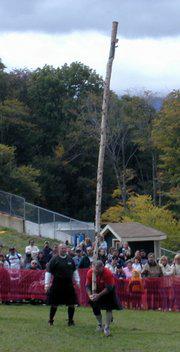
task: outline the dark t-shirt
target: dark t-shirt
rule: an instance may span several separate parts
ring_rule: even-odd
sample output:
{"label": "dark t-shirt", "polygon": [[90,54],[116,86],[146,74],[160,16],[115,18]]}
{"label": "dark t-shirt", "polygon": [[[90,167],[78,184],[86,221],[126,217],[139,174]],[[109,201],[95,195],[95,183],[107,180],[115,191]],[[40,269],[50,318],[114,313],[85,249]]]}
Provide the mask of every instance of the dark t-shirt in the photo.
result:
{"label": "dark t-shirt", "polygon": [[63,258],[58,255],[58,256],[53,257],[50,261],[47,266],[47,271],[51,273],[54,277],[54,278],[71,279],[72,279],[74,271],[76,270],[75,264],[72,258],[68,256],[67,256],[64,258]]}

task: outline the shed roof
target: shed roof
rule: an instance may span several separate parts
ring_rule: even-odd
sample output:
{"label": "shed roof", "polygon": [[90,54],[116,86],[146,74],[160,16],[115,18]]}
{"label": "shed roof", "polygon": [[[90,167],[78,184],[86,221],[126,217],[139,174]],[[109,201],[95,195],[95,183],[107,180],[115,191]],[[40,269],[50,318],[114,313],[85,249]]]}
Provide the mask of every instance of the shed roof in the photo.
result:
{"label": "shed roof", "polygon": [[163,240],[167,238],[167,235],[164,233],[151,227],[143,225],[143,224],[135,222],[128,222],[126,223],[110,223],[105,226],[105,227],[101,232],[101,234],[105,235],[105,237],[108,232],[110,232],[118,239],[124,241],[146,241],[159,240]]}

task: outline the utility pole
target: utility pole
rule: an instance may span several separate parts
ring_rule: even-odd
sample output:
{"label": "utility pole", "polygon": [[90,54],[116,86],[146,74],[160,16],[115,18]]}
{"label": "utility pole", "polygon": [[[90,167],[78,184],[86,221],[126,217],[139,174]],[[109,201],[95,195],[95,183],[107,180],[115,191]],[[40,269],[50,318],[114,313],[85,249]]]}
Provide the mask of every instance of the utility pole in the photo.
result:
{"label": "utility pole", "polygon": [[[111,40],[109,56],[106,69],[106,75],[104,85],[103,99],[102,106],[102,118],[101,123],[100,140],[99,155],[98,159],[97,180],[96,197],[95,220],[95,236],[96,236],[94,252],[93,259],[94,263],[97,259],[98,251],[98,238],[100,231],[101,206],[102,202],[102,194],[103,176],[104,162],[106,143],[107,126],[108,110],[109,99],[110,87],[110,81],[111,77],[113,60],[114,60],[116,44],[119,41],[116,37],[117,34],[118,22],[112,22]],[[93,270],[92,287],[92,291],[96,293],[96,276]]]}

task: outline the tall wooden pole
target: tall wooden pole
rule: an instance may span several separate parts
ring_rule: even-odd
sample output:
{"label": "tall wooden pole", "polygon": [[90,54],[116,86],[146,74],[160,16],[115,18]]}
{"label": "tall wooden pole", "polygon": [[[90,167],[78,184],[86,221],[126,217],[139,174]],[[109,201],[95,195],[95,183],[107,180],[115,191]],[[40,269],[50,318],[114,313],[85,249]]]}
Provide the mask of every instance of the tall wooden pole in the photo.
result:
{"label": "tall wooden pole", "polygon": [[[98,160],[97,179],[96,197],[95,220],[95,232],[96,238],[94,252],[94,261],[98,260],[97,259],[98,251],[98,238],[100,231],[101,206],[102,200],[102,193],[103,177],[104,161],[106,142],[107,121],[108,113],[108,108],[110,88],[110,83],[112,68],[113,60],[114,60],[116,44],[118,40],[116,39],[118,24],[119,23],[114,21],[112,24],[111,41],[109,56],[106,69],[106,75],[104,85],[104,89],[102,107],[101,133],[100,139],[99,156]],[[92,291],[96,293],[96,278],[93,274],[92,287]]]}

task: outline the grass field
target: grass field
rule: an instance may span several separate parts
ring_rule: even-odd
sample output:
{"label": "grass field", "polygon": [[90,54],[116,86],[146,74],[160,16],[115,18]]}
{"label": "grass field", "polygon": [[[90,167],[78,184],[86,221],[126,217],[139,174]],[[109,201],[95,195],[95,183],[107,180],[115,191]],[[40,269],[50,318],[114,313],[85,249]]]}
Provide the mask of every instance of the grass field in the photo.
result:
{"label": "grass field", "polygon": [[60,352],[62,351],[67,352],[103,352],[145,352],[149,351],[164,352],[179,352],[180,348],[180,314],[172,312],[167,313],[152,311],[131,311],[127,310],[114,312],[114,321],[111,326],[112,337],[106,337],[101,333],[95,333],[96,323],[90,308],[77,308],[75,318],[76,325],[72,327],[67,327],[66,314],[66,308],[59,308],[56,317],[55,324],[52,328],[47,325],[49,307],[45,306],[19,305],[9,305],[11,306],[0,305],[0,352]]}

